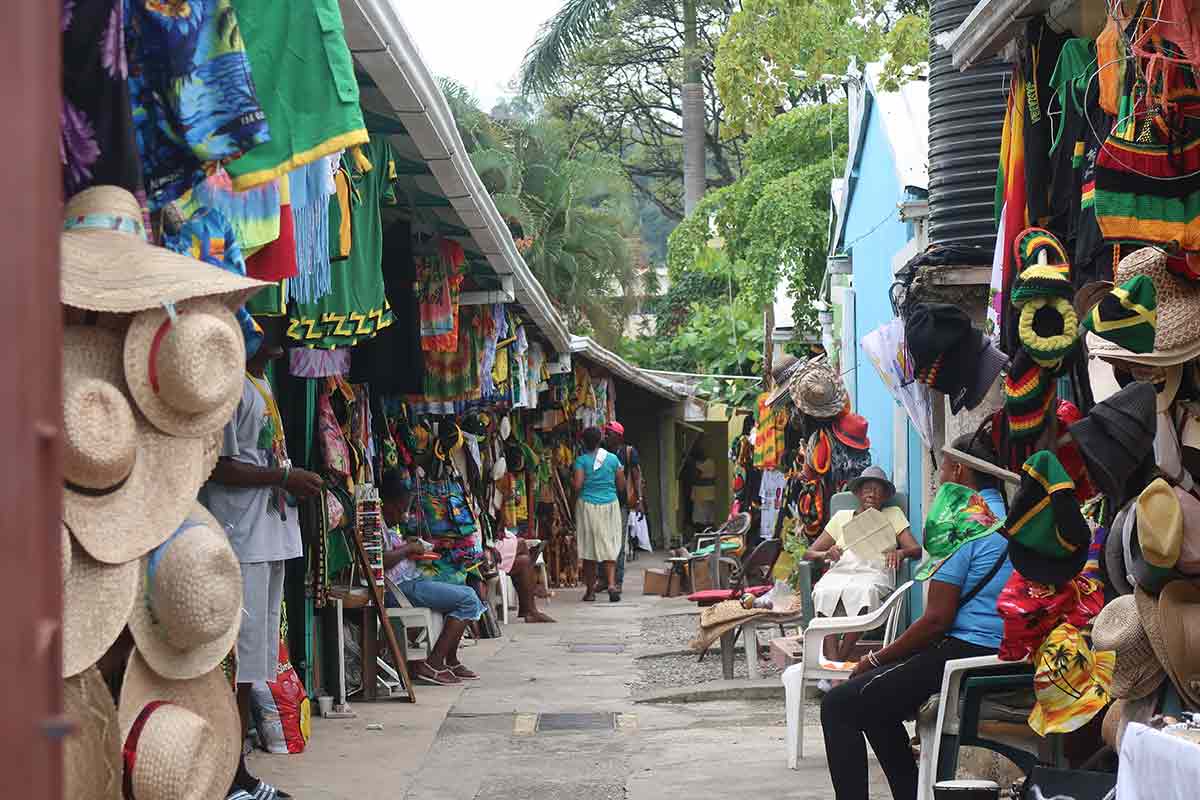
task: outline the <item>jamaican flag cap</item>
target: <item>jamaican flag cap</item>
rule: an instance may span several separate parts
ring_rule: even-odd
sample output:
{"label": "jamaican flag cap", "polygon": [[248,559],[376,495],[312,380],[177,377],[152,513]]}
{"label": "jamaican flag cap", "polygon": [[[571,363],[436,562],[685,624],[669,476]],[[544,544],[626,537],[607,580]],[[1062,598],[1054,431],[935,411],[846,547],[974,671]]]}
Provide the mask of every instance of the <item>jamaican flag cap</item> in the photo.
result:
{"label": "jamaican flag cap", "polygon": [[1022,466],[1022,482],[1006,518],[1003,532],[1010,539],[1009,551],[1015,569],[1024,577],[1042,583],[1060,586],[1078,575],[1086,563],[1091,537],[1090,530],[1081,513],[1074,482],[1053,452],[1042,450],[1033,454]]}
{"label": "jamaican flag cap", "polygon": [[1148,275],[1138,275],[1111,289],[1087,314],[1082,321],[1083,326],[1100,337],[1133,353],[1144,354],[1153,352],[1157,325],[1157,296],[1154,282]]}

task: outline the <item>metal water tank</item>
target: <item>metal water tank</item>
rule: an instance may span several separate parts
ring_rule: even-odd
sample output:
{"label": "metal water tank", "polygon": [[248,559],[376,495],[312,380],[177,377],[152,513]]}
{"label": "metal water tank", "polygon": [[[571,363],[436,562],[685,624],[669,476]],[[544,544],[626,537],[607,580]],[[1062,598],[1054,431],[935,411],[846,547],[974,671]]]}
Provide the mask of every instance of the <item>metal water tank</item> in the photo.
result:
{"label": "metal water tank", "polygon": [[1011,65],[995,58],[963,72],[953,66],[950,52],[936,44],[938,34],[955,30],[973,9],[976,0],[932,0],[930,7],[929,144],[929,243],[974,245],[990,249],[994,246],[996,231],[994,201],[1002,132]]}

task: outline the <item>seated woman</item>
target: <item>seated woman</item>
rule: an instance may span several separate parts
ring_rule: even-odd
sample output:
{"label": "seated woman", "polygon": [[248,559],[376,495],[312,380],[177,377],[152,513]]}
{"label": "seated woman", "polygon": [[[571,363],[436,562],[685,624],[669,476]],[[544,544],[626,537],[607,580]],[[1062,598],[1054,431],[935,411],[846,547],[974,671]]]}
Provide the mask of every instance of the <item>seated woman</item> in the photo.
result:
{"label": "seated woman", "polygon": [[486,611],[476,592],[468,586],[436,581],[423,575],[412,558],[428,551],[425,543],[414,535],[405,539],[413,497],[403,475],[396,470],[385,474],[380,486],[380,496],[387,537],[383,560],[386,575],[414,606],[432,609],[444,615],[443,628],[427,659],[416,663],[412,671],[413,678],[427,684],[452,685],[480,677],[459,661],[458,648],[468,624],[479,619]]}
{"label": "seated woman", "polygon": [[546,597],[545,588],[538,585],[536,562],[542,546],[541,542],[531,545],[528,540],[512,535],[505,535],[494,542],[494,547],[500,558],[499,569],[509,575],[515,587],[518,599],[518,616],[528,623],[555,623],[554,619],[537,608],[536,597]]}
{"label": "seated woman", "polygon": [[[894,800],[915,800],[918,788],[918,769],[904,724],[932,694],[940,692],[945,663],[950,660],[997,653],[1004,625],[995,609],[999,593],[1012,573],[1005,539],[993,526],[1005,517],[1005,504],[992,475],[944,454],[939,475],[942,485],[930,508],[925,533],[932,549],[934,540],[958,542],[931,577],[924,614],[890,645],[866,655],[855,667],[851,679],[833,689],[822,699],[821,718],[830,773],[836,800],[867,800],[868,776],[865,736],[887,778]],[[990,446],[967,435],[955,441],[953,447],[982,462],[997,462]]]}
{"label": "seated woman", "polygon": [[[813,588],[814,608],[819,616],[859,615],[876,609],[895,588],[895,575],[899,566],[907,559],[919,559],[923,550],[911,534],[909,523],[900,507],[882,507],[895,493],[895,488],[881,467],[871,466],[849,483],[848,488],[858,499],[858,509],[840,511],[832,515],[824,531],[805,553],[804,560],[834,564]],[[896,534],[896,549],[881,553],[877,561],[868,561],[842,549],[839,543],[845,544],[844,528],[853,518],[867,509],[880,510]],[[848,633],[839,639],[832,636],[825,638],[824,656],[833,661],[849,661],[861,633]]]}

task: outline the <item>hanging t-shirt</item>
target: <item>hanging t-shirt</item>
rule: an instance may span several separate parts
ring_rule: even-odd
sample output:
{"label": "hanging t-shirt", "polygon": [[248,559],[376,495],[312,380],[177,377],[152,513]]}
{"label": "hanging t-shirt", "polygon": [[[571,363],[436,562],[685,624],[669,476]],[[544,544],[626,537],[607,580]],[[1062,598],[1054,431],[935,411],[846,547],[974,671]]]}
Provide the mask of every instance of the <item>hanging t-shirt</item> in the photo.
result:
{"label": "hanging t-shirt", "polygon": [[[275,501],[277,489],[266,487],[251,488],[233,487],[210,481],[201,488],[199,499],[225,528],[232,548],[241,563],[256,563],[292,559],[302,554],[298,509],[289,506],[280,512]],[[225,426],[221,455],[239,462],[261,467],[276,467],[278,460],[273,443],[281,440],[263,393],[270,397],[270,388],[265,380],[258,381],[258,389],[250,377],[245,377],[242,396],[233,419]]]}
{"label": "hanging t-shirt", "polygon": [[762,470],[759,497],[761,502],[760,533],[761,538],[765,540],[774,538],[777,521],[781,510],[786,482],[784,474],[776,470]]}
{"label": "hanging t-shirt", "polygon": [[232,0],[245,40],[254,82],[271,134],[270,142],[257,146],[227,166],[238,190],[261,184],[318,158],[368,141],[352,59],[343,31],[344,26],[338,0],[290,0],[286,3],[255,0]]}
{"label": "hanging t-shirt", "polygon": [[354,245],[348,259],[332,264],[330,292],[315,303],[295,303],[288,329],[288,337],[305,346],[323,348],[348,347],[371,338],[379,331],[393,324],[393,316],[386,299],[382,268],[383,242],[381,205],[395,203],[394,182],[396,178],[395,165],[391,147],[386,137],[380,135],[363,148],[367,163],[352,159],[352,180],[357,197],[351,208]]}
{"label": "hanging t-shirt", "polygon": [[63,163],[62,176],[64,197],[69,197],[93,185],[117,185],[139,197],[142,193],[141,166],[130,112],[130,92],[125,47],[123,0],[92,0],[84,3],[62,0],[62,97],[60,146]]}
{"label": "hanging t-shirt", "polygon": [[191,0],[187,3],[127,3],[126,35],[132,111],[151,210],[176,200],[205,178],[205,165],[233,159],[287,131],[270,131],[256,93],[250,65],[231,0]]}

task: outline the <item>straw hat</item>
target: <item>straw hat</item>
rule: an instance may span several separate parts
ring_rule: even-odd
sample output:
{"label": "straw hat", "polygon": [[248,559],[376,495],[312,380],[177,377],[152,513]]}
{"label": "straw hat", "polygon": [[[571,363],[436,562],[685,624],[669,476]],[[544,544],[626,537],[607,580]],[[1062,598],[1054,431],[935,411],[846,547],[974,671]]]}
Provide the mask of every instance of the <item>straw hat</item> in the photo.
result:
{"label": "straw hat", "polygon": [[137,201],[127,190],[114,186],[96,186],[83,191],[68,200],[64,214],[64,231],[60,238],[61,256],[61,300],[64,305],[101,312],[130,313],[198,297],[216,297],[231,308],[241,306],[249,297],[268,284],[244,277],[148,243],[143,225],[143,213]]}
{"label": "straw hat", "polygon": [[817,418],[832,418],[841,414],[847,404],[847,394],[840,377],[824,359],[814,359],[807,363],[798,376],[791,384],[790,390],[793,401],[801,412]]}
{"label": "straw hat", "polygon": [[63,761],[64,771],[64,796],[73,800],[122,800],[121,738],[116,707],[109,690],[98,669],[93,666],[64,682],[63,697],[65,715],[75,724],[75,730],[64,739]]}
{"label": "straw hat", "polygon": [[1121,726],[1123,714],[1124,700],[1116,699],[1108,708],[1102,721],[1101,738],[1112,750],[1119,752],[1122,731]]}
{"label": "straw hat", "polygon": [[72,538],[63,525],[63,677],[68,678],[95,664],[121,634],[133,609],[138,590],[139,569],[136,560],[117,565],[104,564],[92,559]]}
{"label": "straw hat", "polygon": [[204,507],[196,503],[192,512],[176,532],[144,560],[140,572],[144,589],[143,601],[136,604],[128,623],[138,648],[148,664],[161,676],[176,680],[194,678],[218,666],[234,645],[240,625],[243,585],[238,561],[221,526]]}
{"label": "straw hat", "polygon": [[1200,585],[1194,582],[1180,580],[1168,584],[1160,593],[1158,609],[1167,657],[1165,665],[1180,693],[1194,707],[1200,708]]}
{"label": "straw hat", "polygon": [[237,322],[231,311],[215,299],[202,298],[181,303],[173,320],[164,308],[149,309],[134,316],[125,337],[124,352],[125,375],[130,391],[140,410],[159,430],[175,436],[196,437],[219,431],[232,419],[242,395],[246,355],[244,340]]}
{"label": "straw hat", "polygon": [[1152,649],[1160,664],[1165,668],[1169,661],[1160,618],[1158,612],[1158,598],[1140,588],[1135,588],[1133,595],[1140,620]]}
{"label": "straw hat", "polygon": [[1109,602],[1095,619],[1093,623],[1093,644],[1097,651],[1114,650],[1116,657],[1111,694],[1118,698],[1138,699],[1152,693],[1161,685],[1165,673],[1154,652],[1138,614],[1135,598],[1130,595],[1124,595]]}
{"label": "straw hat", "polygon": [[1153,352],[1138,354],[1123,348],[1092,333],[1086,337],[1089,351],[1110,359],[1163,366],[1182,363],[1200,354],[1200,286],[1170,273],[1166,266],[1167,256],[1157,248],[1147,247],[1138,250],[1122,259],[1116,270],[1115,282],[1118,286],[1140,275],[1146,275],[1153,281],[1157,303],[1157,322]]}
{"label": "straw hat", "polygon": [[64,498],[63,520],[87,554],[104,563],[119,564],[137,558],[163,542],[184,518],[219,456],[219,433],[204,438],[184,439],[163,435],[133,410],[129,400],[122,367],[120,334],[93,326],[67,326],[63,338],[63,450]]}
{"label": "straw hat", "polygon": [[241,750],[241,725],[232,688],[219,667],[195,679],[180,681],[165,680],[150,669],[137,650],[131,654],[125,673],[118,708],[118,715],[122,741],[132,763],[131,774],[132,796],[140,800],[207,800],[224,797],[236,771]]}

